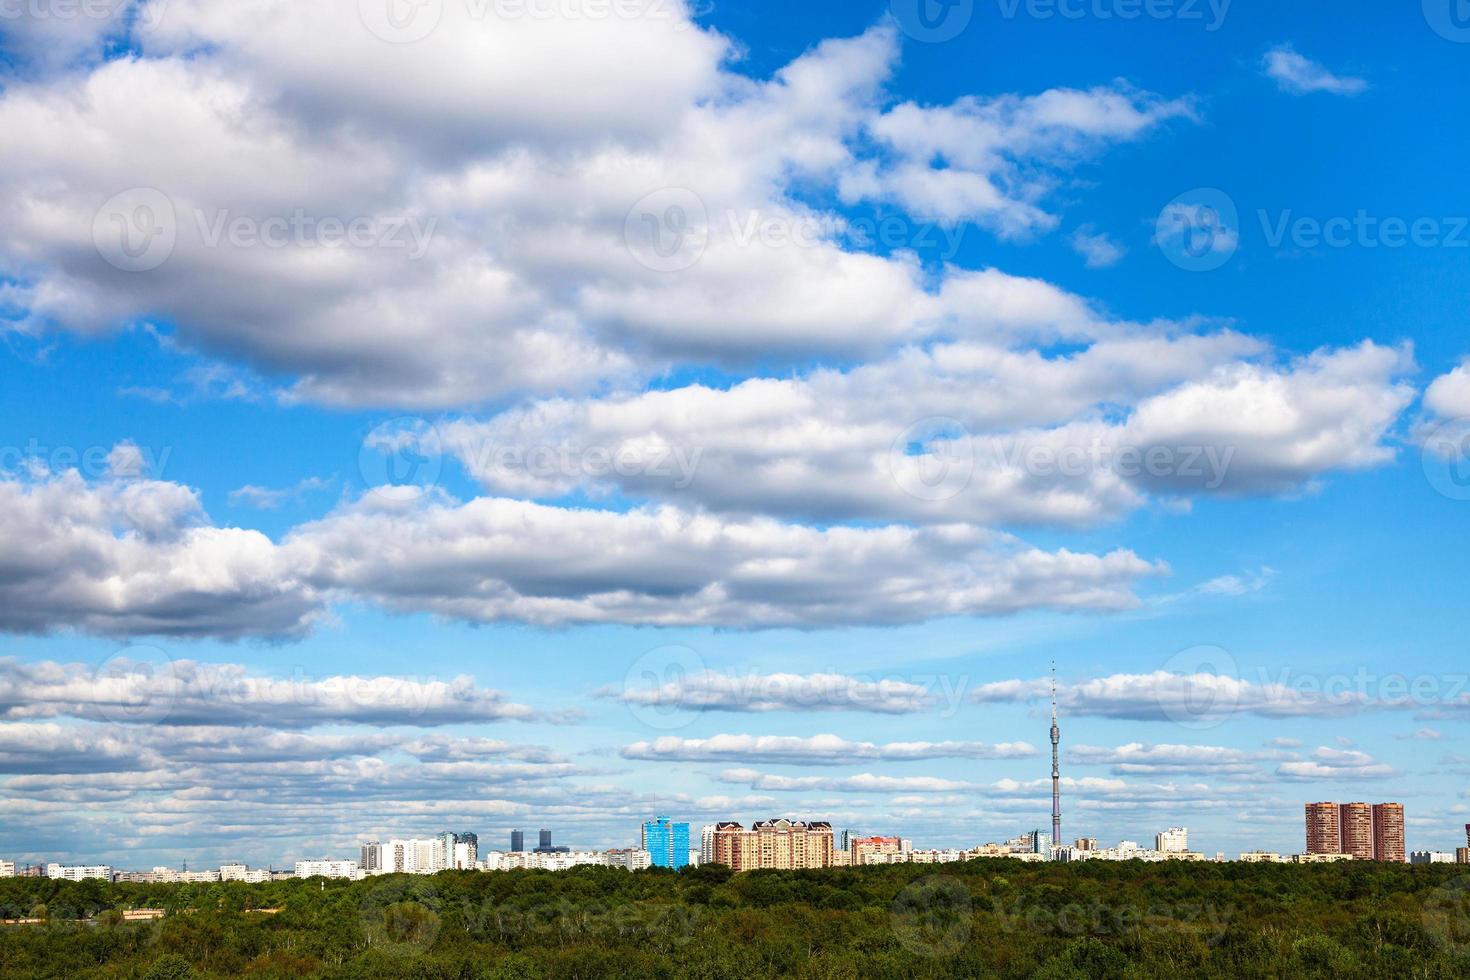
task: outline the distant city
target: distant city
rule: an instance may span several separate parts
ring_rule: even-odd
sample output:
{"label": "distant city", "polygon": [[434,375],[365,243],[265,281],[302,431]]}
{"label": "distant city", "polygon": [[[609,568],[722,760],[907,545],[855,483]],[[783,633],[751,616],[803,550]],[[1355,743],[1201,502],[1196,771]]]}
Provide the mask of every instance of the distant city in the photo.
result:
{"label": "distant city", "polygon": [[[551,830],[540,829],[537,846],[527,851],[524,830],[511,830],[508,849],[481,851],[477,833],[448,831],[429,837],[363,841],[357,859],[328,857],[296,861],[290,870],[251,868],[243,863],[227,863],[211,871],[156,867],[148,871],[117,870],[107,865],[34,864],[18,867],[14,861],[0,860],[0,876],[34,876],[76,881],[92,879],[141,883],[263,882],[291,878],[359,879],[384,874],[432,874],[444,871],[564,870],[580,866],[600,866],[636,870],[720,864],[739,872],[761,869],[819,869],[891,864],[939,864],[983,858],[1005,858],[1024,861],[1227,861],[1225,853],[1210,855],[1191,849],[1188,827],[1170,827],[1155,834],[1152,848],[1127,839],[1103,848],[1096,838],[1082,837],[1067,845],[1055,845],[1046,831],[1032,830],[1002,842],[965,848],[919,849],[906,837],[867,834],[851,829],[835,832],[830,822],[775,819],[758,821],[747,828],[735,821],[703,825],[697,839],[691,835],[691,824],[660,815],[640,824],[637,847],[591,850],[553,844]],[[1320,802],[1305,805],[1305,851],[1293,855],[1261,850],[1241,852],[1236,860],[1249,863],[1322,863],[1359,860],[1417,864],[1470,863],[1470,824],[1465,824],[1466,846],[1450,851],[1403,852],[1403,805]]]}
{"label": "distant city", "polygon": [[[1078,837],[1069,846],[1058,843],[1062,824],[1060,746],[1061,737],[1054,680],[1049,735],[1051,746],[1051,833],[1036,829],[1006,840],[964,848],[916,849],[908,837],[867,834],[851,829],[835,832],[831,822],[768,818],[746,828],[732,820],[703,825],[696,846],[690,823],[659,815],[640,824],[636,847],[594,850],[554,844],[551,829],[539,829],[536,846],[527,851],[523,829],[510,830],[507,850],[481,850],[476,832],[445,831],[431,837],[364,840],[356,859],[327,857],[295,861],[291,870],[258,869],[234,862],[206,872],[156,867],[149,871],[119,871],[108,865],[33,864],[18,868],[14,861],[0,860],[0,876],[30,875],[73,880],[97,879],[148,883],[261,882],[285,878],[359,878],[387,874],[432,874],[444,871],[564,870],[582,865],[638,870],[718,863],[739,872],[761,869],[818,869],[901,863],[938,864],[984,858],[1006,858],[1025,861],[1227,861],[1223,851],[1212,856],[1191,849],[1188,827],[1171,827],[1155,833],[1153,848],[1128,839],[1104,849],[1095,837]],[[1405,852],[1405,811],[1402,803],[1318,802],[1305,804],[1305,850],[1291,855],[1259,849],[1240,853],[1237,860],[1250,863],[1321,863],[1355,860],[1421,864],[1449,863],[1470,864],[1470,824],[1465,824],[1466,846],[1450,851]]]}

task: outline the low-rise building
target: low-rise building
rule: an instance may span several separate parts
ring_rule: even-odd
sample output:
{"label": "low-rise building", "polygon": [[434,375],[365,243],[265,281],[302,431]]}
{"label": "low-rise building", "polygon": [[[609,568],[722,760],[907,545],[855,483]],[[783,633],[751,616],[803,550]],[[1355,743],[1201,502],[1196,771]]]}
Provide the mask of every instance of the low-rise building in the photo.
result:
{"label": "low-rise building", "polygon": [[319,877],[357,879],[363,877],[356,861],[323,859],[300,861],[295,863],[294,878]]}
{"label": "low-rise building", "polygon": [[1279,853],[1259,850],[1240,853],[1239,860],[1246,863],[1286,863],[1287,859]]}
{"label": "low-rise building", "polygon": [[55,863],[48,863],[46,867],[46,877],[56,879],[75,881],[90,879],[96,879],[112,881],[114,877],[113,869],[109,866],[102,865],[88,866],[66,866]]}
{"label": "low-rise building", "polygon": [[261,883],[269,881],[271,877],[270,871],[266,869],[251,869],[244,863],[233,863],[220,866],[219,875],[221,881],[235,881],[249,883]]}

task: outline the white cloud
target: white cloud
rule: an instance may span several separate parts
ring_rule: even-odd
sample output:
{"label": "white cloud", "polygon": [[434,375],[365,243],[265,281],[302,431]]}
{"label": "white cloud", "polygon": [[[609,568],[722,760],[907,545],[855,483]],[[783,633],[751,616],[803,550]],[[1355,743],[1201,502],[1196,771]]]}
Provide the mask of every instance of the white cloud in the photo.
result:
{"label": "white cloud", "polygon": [[374,498],[295,529],[283,543],[311,581],[398,611],[419,611],[471,622],[520,621],[546,625],[601,622],[751,627],[903,623],[953,615],[997,615],[1029,609],[1112,610],[1134,606],[1133,583],[1166,570],[1123,550],[1101,555],[1031,549],[1011,537],[969,526],[812,528],[765,519],[725,520],[666,507],[618,513],[551,507],[513,500],[481,498],[460,505],[426,500],[406,507]]}
{"label": "white cloud", "polygon": [[1320,64],[1300,55],[1289,43],[1272,48],[1264,57],[1262,67],[1267,76],[1275,80],[1282,91],[1298,95],[1320,92],[1350,96],[1359,94],[1367,90],[1369,84],[1363,78],[1335,75]]}
{"label": "white cloud", "polygon": [[1085,765],[1108,765],[1116,775],[1145,774],[1212,774],[1232,776],[1247,776],[1259,774],[1262,760],[1279,758],[1279,754],[1268,754],[1218,746],[1167,744],[1149,744],[1133,742],[1113,748],[1078,745],[1067,750],[1067,760]]}
{"label": "white cloud", "polygon": [[508,700],[503,693],[478,686],[468,675],[446,679],[345,675],[312,678],[298,673],[287,676],[260,676],[237,664],[206,664],[157,656],[146,658],[144,648],[132,648],[98,666],[44,662],[27,664],[10,659],[0,660],[0,719],[26,719],[61,717],[113,721],[137,719],[168,726],[225,726],[262,725],[291,729],[338,723],[431,726],[468,722],[547,720],[547,714]]}
{"label": "white cloud", "polygon": [[1465,361],[1449,372],[1436,378],[1426,389],[1423,401],[1426,409],[1443,419],[1470,418],[1470,361]]}
{"label": "white cloud", "polygon": [[1107,268],[1116,265],[1126,254],[1127,250],[1105,233],[1096,231],[1091,225],[1085,225],[1076,229],[1070,239],[1073,249],[1084,258],[1088,268]]}
{"label": "white cloud", "polygon": [[1278,776],[1295,781],[1377,779],[1392,777],[1397,774],[1391,766],[1378,762],[1365,752],[1321,747],[1313,752],[1308,760],[1283,762],[1276,771]]}
{"label": "white cloud", "polygon": [[845,371],[821,370],[793,379],[752,378],[721,390],[700,385],[593,399],[540,402],[484,420],[451,419],[433,433],[489,490],[553,498],[574,490],[694,503],[721,512],[762,512],[818,520],[857,519],[1091,525],[1122,516],[1157,495],[1299,491],[1326,473],[1382,465],[1394,457],[1386,435],[1414,394],[1399,378],[1412,364],[1408,350],[1372,345],[1320,352],[1279,365],[1247,359],[1262,352],[1259,343],[1231,332],[1202,336],[1118,332],[1073,354],[1050,357],[970,341],[904,351],[893,358]]}
{"label": "white cloud", "polygon": [[481,498],[460,504],[430,494],[410,503],[377,493],[290,531],[279,545],[259,532],[210,526],[193,491],[175,483],[137,479],[88,484],[73,472],[0,481],[0,540],[15,542],[0,558],[0,630],[43,633],[66,626],[106,635],[299,636],[307,632],[333,598],[366,600],[400,612],[426,612],[469,622],[612,623],[754,627],[913,622],[946,616],[1007,614],[1031,609],[1116,610],[1138,605],[1132,586],[1167,569],[1121,549],[1102,555],[1035,549],[1010,536],[967,525],[814,528],[762,518],[731,520],[664,507],[622,513],[552,507],[516,500]]}
{"label": "white cloud", "polygon": [[613,698],[629,704],[651,706],[676,706],[687,710],[761,713],[779,711],[857,711],[890,714],[922,712],[933,708],[938,701],[927,685],[896,679],[868,680],[835,673],[793,674],[785,672],[730,674],[706,670],[665,680],[654,686],[639,688],[603,688],[598,696]]}
{"label": "white cloud", "polygon": [[[1216,721],[1237,714],[1271,718],[1292,717],[1332,717],[1352,714],[1376,706],[1401,706],[1375,704],[1365,695],[1351,691],[1329,694],[1280,682],[1259,681],[1204,671],[1188,674],[1161,670],[1146,674],[1117,674],[1058,686],[1058,697],[1068,714],[1136,720],[1177,722]],[[1011,680],[986,683],[970,695],[978,703],[1021,702],[1043,699],[1049,695],[1051,681],[1045,678],[1032,681]]]}
{"label": "white cloud", "polygon": [[871,760],[900,761],[946,758],[995,759],[1023,758],[1037,755],[1035,747],[1023,742],[994,744],[975,742],[904,742],[881,744],[855,741],[829,734],[806,737],[722,734],[694,739],[667,736],[628,745],[621,750],[622,757],[630,759],[693,761],[728,760],[774,761],[798,764],[824,764]]}

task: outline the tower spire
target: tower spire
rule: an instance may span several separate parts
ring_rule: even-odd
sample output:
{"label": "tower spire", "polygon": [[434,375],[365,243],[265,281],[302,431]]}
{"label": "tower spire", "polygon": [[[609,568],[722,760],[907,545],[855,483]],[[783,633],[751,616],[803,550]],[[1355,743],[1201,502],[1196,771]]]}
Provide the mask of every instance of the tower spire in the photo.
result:
{"label": "tower spire", "polygon": [[1058,722],[1056,688],[1056,666],[1053,660],[1051,683],[1051,720],[1050,737],[1052,748],[1052,847],[1059,847],[1061,843],[1060,774],[1059,763],[1059,753],[1060,731]]}

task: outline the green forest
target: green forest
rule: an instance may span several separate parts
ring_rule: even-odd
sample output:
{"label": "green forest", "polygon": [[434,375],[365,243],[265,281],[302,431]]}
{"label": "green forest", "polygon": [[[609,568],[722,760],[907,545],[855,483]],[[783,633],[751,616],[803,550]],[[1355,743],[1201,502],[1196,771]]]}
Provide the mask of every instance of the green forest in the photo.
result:
{"label": "green forest", "polygon": [[[155,885],[0,878],[0,911],[6,919],[44,919],[0,927],[0,975],[6,977],[125,978],[300,977],[363,978],[872,978],[951,977],[1054,978],[1303,977],[1462,978],[1470,975],[1470,879],[1465,868],[1354,863],[1317,866],[1177,863],[1026,864],[1008,860],[979,860],[961,864],[733,874],[720,866],[638,872],[589,867],[560,872],[446,872],[431,876],[386,876],[359,881],[311,879],[252,884]],[[124,921],[124,910],[164,909],[154,922]]]}

